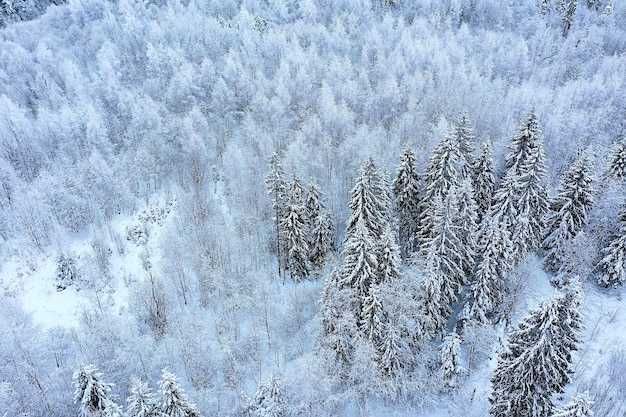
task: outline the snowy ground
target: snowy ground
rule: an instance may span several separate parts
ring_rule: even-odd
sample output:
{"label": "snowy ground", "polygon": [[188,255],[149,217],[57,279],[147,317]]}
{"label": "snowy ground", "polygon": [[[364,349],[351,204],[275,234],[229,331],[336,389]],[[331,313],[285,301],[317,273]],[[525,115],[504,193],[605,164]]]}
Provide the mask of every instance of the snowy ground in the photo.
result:
{"label": "snowy ground", "polygon": [[[114,278],[106,289],[97,295],[91,290],[80,290],[70,287],[62,291],[57,291],[55,281],[57,253],[40,254],[36,256],[22,257],[14,256],[1,267],[0,285],[5,294],[20,301],[25,311],[30,314],[33,322],[45,329],[60,326],[68,328],[78,328],[83,310],[98,308],[98,303],[104,302],[107,306],[123,314],[129,300],[129,284],[143,277],[141,254],[146,248],[124,239],[122,251],[113,250],[111,257],[111,274]],[[574,380],[562,398],[565,402],[578,391],[587,389],[590,381],[599,368],[611,360],[611,356],[626,344],[626,304],[622,297],[623,289],[605,290],[590,282],[584,282],[585,299],[582,311],[586,326],[584,343],[575,359],[574,367],[575,371]],[[479,416],[487,414],[490,385],[489,381],[495,362],[495,353],[492,360],[481,365],[466,380],[464,385],[451,399],[455,412],[459,411],[459,402],[464,404],[462,408],[467,416]],[[524,268],[527,281],[519,303],[512,315],[512,325],[522,318],[530,308],[534,308],[555,290],[550,283],[550,276],[541,270],[539,261],[533,258]],[[79,238],[65,248],[78,256],[91,250],[88,238]],[[122,237],[127,227],[134,219],[122,218],[115,221],[109,230]],[[453,415],[448,406],[450,399],[443,399],[438,409],[423,410],[426,415]],[[367,412],[374,416],[389,410],[384,405],[373,402]],[[157,245],[160,226],[154,225],[148,245]],[[502,344],[505,340],[504,329],[500,327],[499,334]],[[404,411],[396,410],[401,416]]]}

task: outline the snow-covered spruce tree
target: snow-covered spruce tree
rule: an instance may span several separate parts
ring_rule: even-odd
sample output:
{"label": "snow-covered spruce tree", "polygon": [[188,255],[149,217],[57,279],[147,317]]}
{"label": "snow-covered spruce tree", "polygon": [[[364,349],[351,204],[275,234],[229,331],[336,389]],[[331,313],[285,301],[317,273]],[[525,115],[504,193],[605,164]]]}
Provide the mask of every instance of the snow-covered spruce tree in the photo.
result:
{"label": "snow-covered spruce tree", "polygon": [[80,278],[78,269],[74,258],[65,254],[61,254],[58,261],[57,265],[56,274],[56,287],[58,291],[62,291],[72,284],[76,284]]}
{"label": "snow-covered spruce tree", "polygon": [[272,372],[266,381],[260,382],[251,407],[252,415],[256,417],[283,417],[287,415],[287,411],[283,397],[282,388],[279,380]]}
{"label": "snow-covered spruce tree", "polygon": [[152,391],[147,382],[143,382],[137,378],[133,378],[131,382],[130,393],[129,398],[128,396],[125,417],[160,417],[161,413],[158,404]]}
{"label": "snow-covered spruce tree", "polygon": [[470,180],[464,179],[458,188],[454,190],[456,197],[458,208],[458,216],[454,219],[455,223],[458,227],[459,233],[459,239],[464,249],[465,254],[463,268],[467,276],[472,275],[475,265],[475,257],[477,246],[476,237],[478,229],[477,216],[477,207],[473,198],[473,189]]}
{"label": "snow-covered spruce tree", "polygon": [[612,287],[616,288],[622,285],[626,282],[626,209],[623,209],[619,216],[620,226],[618,234],[610,243],[606,248],[601,250],[604,255],[599,264],[602,272],[598,283],[607,287]]}
{"label": "snow-covered spruce tree", "polygon": [[473,174],[474,197],[477,207],[477,221],[479,224],[491,207],[494,195],[495,187],[494,166],[492,157],[491,142],[486,140],[482,145],[482,149],[479,157],[474,161]]}
{"label": "snow-covered spruce tree", "polygon": [[189,400],[183,389],[180,385],[177,377],[172,373],[166,369],[163,369],[162,374],[162,378],[158,383],[161,389],[164,398],[162,406],[160,408],[161,415],[165,417],[198,417],[199,415],[194,404]]}
{"label": "snow-covered spruce tree", "polygon": [[546,252],[543,265],[550,270],[557,271],[560,267],[566,254],[565,249],[578,233],[584,229],[588,222],[587,215],[593,204],[593,192],[592,188],[593,176],[593,168],[589,155],[583,153],[565,174],[560,185],[556,196],[550,204],[550,211],[546,218],[546,236],[543,242],[543,246]]}
{"label": "snow-covered spruce tree", "polygon": [[406,258],[409,254],[417,249],[416,237],[418,232],[419,216],[420,178],[415,163],[415,157],[411,147],[405,147],[398,166],[396,170],[396,176],[393,182],[393,192],[395,199],[395,211],[397,216],[398,226],[399,240],[402,256]]}
{"label": "snow-covered spruce tree", "polygon": [[[557,0],[555,7],[556,12],[562,14],[561,19],[563,26],[563,36],[567,36],[567,34],[571,26],[577,8],[578,0]],[[551,3],[551,0],[542,0],[541,13],[545,15],[548,11],[549,4]],[[593,4],[595,0],[587,0],[588,5]]]}
{"label": "snow-covered spruce tree", "polygon": [[359,329],[362,335],[370,342],[377,352],[380,347],[383,339],[383,327],[386,322],[385,314],[381,300],[378,283],[371,282],[370,287],[367,293],[360,301],[361,307],[361,311],[359,323]]}
{"label": "snow-covered spruce tree", "polygon": [[523,166],[531,154],[534,153],[537,147],[541,142],[541,134],[537,117],[533,109],[528,113],[526,117],[521,123],[513,137],[509,153],[505,156],[507,174],[510,170],[514,176],[520,176],[523,171]]}
{"label": "snow-covered spruce tree", "polygon": [[573,398],[571,402],[559,408],[551,417],[592,417],[594,413],[591,408],[594,403],[591,399],[588,392],[582,392],[584,393],[579,393]]}
{"label": "snow-covered spruce tree", "polygon": [[308,222],[302,198],[302,188],[299,179],[295,173],[289,185],[289,199],[287,205],[286,215],[282,222],[281,228],[283,234],[284,248],[287,254],[289,271],[292,279],[298,283],[308,275],[308,259],[309,255],[308,236]]}
{"label": "snow-covered spruce tree", "polygon": [[435,148],[431,156],[424,175],[425,186],[423,195],[419,205],[420,217],[418,234],[419,232],[420,244],[432,237],[435,220],[434,215],[435,210],[434,206],[437,199],[444,201],[450,189],[459,185],[460,181],[460,175],[456,167],[461,157],[456,138],[448,133],[439,143]]}
{"label": "snow-covered spruce tree", "polygon": [[480,232],[478,250],[478,260],[473,282],[468,293],[469,317],[483,324],[488,323],[496,307],[503,298],[503,281],[506,274],[512,267],[512,246],[506,229],[497,217],[485,217]]}
{"label": "snow-covered spruce tree", "polygon": [[615,178],[621,180],[626,178],[626,140],[623,140],[615,146],[611,154],[611,160],[609,170],[609,174]]}
{"label": "snow-covered spruce tree", "polygon": [[74,394],[74,402],[79,405],[79,415],[82,417],[122,417],[122,410],[110,397],[110,393],[112,384],[101,381],[102,373],[98,372],[94,365],[89,364],[87,365],[81,365],[73,372],[72,381],[75,389]]}
{"label": "snow-covered spruce tree", "polygon": [[545,216],[548,211],[548,200],[546,182],[546,164],[543,146],[540,141],[529,155],[526,161],[521,167],[522,173],[517,179],[518,187],[517,216],[512,235],[512,241],[514,245],[514,252],[520,260],[526,253],[537,250],[541,244],[545,228]]}
{"label": "snow-covered spruce tree", "polygon": [[459,204],[456,189],[452,189],[442,204],[435,202],[435,220],[432,237],[425,244],[425,258],[433,257],[432,265],[438,265],[437,268],[446,278],[443,283],[442,292],[451,304],[456,302],[462,286],[467,283],[467,277],[464,271],[472,268],[474,254],[463,244],[462,239],[464,232],[456,222],[459,218]]}
{"label": "snow-covered spruce tree", "polygon": [[356,316],[357,298],[354,290],[350,287],[340,285],[340,271],[334,269],[327,278],[321,295],[318,315],[321,329],[317,342],[320,347],[333,352],[334,361],[345,365],[349,363],[354,349],[354,341],[358,333],[358,325]]}
{"label": "snow-covered spruce tree", "polygon": [[545,155],[536,117],[532,111],[520,126],[512,141],[512,151],[506,156],[507,171],[503,179],[501,187],[497,190],[493,207],[507,227],[510,235],[516,261],[520,260],[526,253],[537,249],[542,241],[544,229],[544,218],[548,208],[547,192],[545,183],[546,175]]}
{"label": "snow-covered spruce tree", "polygon": [[270,156],[269,163],[269,171],[266,177],[266,184],[268,193],[272,201],[272,206],[274,213],[275,234],[276,244],[275,249],[277,254],[278,268],[279,275],[281,275],[287,264],[287,259],[286,254],[283,249],[284,244],[282,240],[283,235],[282,230],[282,225],[287,213],[288,193],[288,186],[282,162],[282,153],[276,152]]}
{"label": "snow-covered spruce tree", "polygon": [[390,320],[386,320],[383,332],[383,336],[380,347],[380,358],[379,362],[381,370],[386,377],[393,378],[401,375],[403,369],[407,368],[408,362],[408,352],[409,348],[404,337],[400,333],[398,324]]}
{"label": "snow-covered spruce tree", "polygon": [[310,233],[309,252],[309,261],[313,270],[317,272],[321,270],[327,258],[329,253],[335,250],[335,230],[329,213],[324,208],[313,220],[312,225],[312,229]]}
{"label": "snow-covered spruce tree", "polygon": [[440,372],[444,382],[444,386],[449,389],[452,389],[458,386],[460,377],[466,371],[461,365],[461,339],[454,329],[452,332],[445,336],[443,342],[440,347],[440,362],[441,360]]}
{"label": "snow-covered spruce tree", "polygon": [[385,231],[390,225],[391,221],[390,206],[390,196],[387,181],[384,174],[376,164],[373,158],[370,157],[360,169],[357,178],[356,183],[352,190],[349,205],[351,212],[346,227],[346,242],[355,231],[358,223],[361,222],[363,226],[375,242],[379,240]]}
{"label": "snow-covered spruce tree", "polygon": [[474,163],[473,154],[475,150],[475,136],[467,110],[460,113],[455,121],[454,127],[451,135],[455,138],[458,144],[459,153],[458,170],[460,173],[462,179],[468,179],[472,182],[472,167]]}
{"label": "snow-covered spruce tree", "polygon": [[[491,379],[493,390],[489,399],[491,404],[490,412],[493,417],[542,417],[551,414],[553,410],[552,395],[563,392],[563,388],[570,382],[571,351],[576,350],[580,334],[580,322],[576,320],[570,323],[578,314],[578,303],[572,301],[572,296],[558,292],[543,302],[539,308],[532,310],[528,314],[509,335],[506,349],[499,354],[497,366]],[[567,332],[575,332],[568,336]]]}
{"label": "snow-covered spruce tree", "polygon": [[383,283],[392,283],[400,277],[402,259],[401,261],[400,248],[396,241],[395,235],[392,230],[388,228],[382,237],[379,243],[378,254],[378,282]]}
{"label": "snow-covered spruce tree", "polygon": [[310,178],[309,184],[304,201],[304,203],[307,221],[308,221],[307,226],[311,229],[313,228],[314,220],[315,219],[320,216],[321,213],[324,209],[324,205],[321,199],[322,194],[316,181],[315,178]]}
{"label": "snow-covered spruce tree", "polygon": [[579,348],[578,347],[583,341],[581,332],[584,328],[583,320],[580,312],[580,308],[583,300],[583,295],[582,284],[579,276],[575,275],[567,275],[563,278],[562,293],[559,305],[559,311],[561,318],[561,322],[562,332],[558,335],[561,339],[561,345],[565,356],[568,362],[572,363],[571,353]]}
{"label": "snow-covered spruce tree", "polygon": [[467,264],[468,255],[460,241],[459,234],[459,228],[454,223],[453,219],[459,215],[454,194],[448,196],[443,204],[438,197],[433,205],[435,222],[432,237],[424,242],[423,250],[425,258],[426,278],[422,295],[423,322],[420,326],[431,336],[443,329],[452,311],[451,306],[457,299],[466,278],[463,265]]}
{"label": "snow-covered spruce tree", "polygon": [[341,269],[341,273],[340,286],[345,286],[354,289],[355,292],[359,299],[363,299],[367,294],[372,283],[378,283],[378,272],[377,245],[368,231],[363,221],[359,219],[352,233],[345,242],[343,253],[343,263]]}
{"label": "snow-covered spruce tree", "polygon": [[330,214],[325,208],[321,198],[321,192],[314,178],[312,178],[307,192],[305,203],[305,216],[308,222],[307,226],[309,231],[307,240],[309,248],[308,260],[313,271],[321,271],[327,257],[328,253],[334,250],[334,241],[335,231]]}

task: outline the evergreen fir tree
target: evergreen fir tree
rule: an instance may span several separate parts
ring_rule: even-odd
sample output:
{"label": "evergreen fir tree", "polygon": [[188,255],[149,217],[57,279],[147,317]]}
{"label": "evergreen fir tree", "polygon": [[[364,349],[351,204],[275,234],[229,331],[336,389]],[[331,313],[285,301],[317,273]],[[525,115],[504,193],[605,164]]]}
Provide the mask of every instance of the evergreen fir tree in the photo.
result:
{"label": "evergreen fir tree", "polygon": [[254,397],[254,401],[252,409],[252,414],[256,417],[283,417],[287,415],[286,407],[283,396],[280,380],[273,374],[270,375],[266,381],[259,383],[258,389]]}
{"label": "evergreen fir tree", "polygon": [[572,401],[559,409],[551,416],[553,417],[592,417],[595,413],[591,410],[591,406],[595,403],[590,399],[588,391],[587,392],[579,393],[572,399]]}
{"label": "evergreen fir tree", "polygon": [[475,148],[475,136],[467,110],[460,113],[455,122],[451,136],[456,139],[458,145],[459,155],[459,165],[458,170],[462,179],[472,181],[472,167],[474,163],[473,156]]}
{"label": "evergreen fir tree", "polygon": [[321,192],[318,187],[316,181],[312,177],[307,194],[305,204],[305,217],[307,220],[307,228],[309,231],[307,240],[309,249],[308,260],[313,271],[320,271],[323,266],[329,252],[334,250],[334,237],[335,233],[330,214],[325,208],[321,198]]}
{"label": "evergreen fir tree", "polygon": [[545,228],[545,216],[548,211],[548,202],[546,182],[546,167],[545,156],[542,143],[540,141],[529,154],[527,159],[521,168],[521,173],[517,182],[518,186],[516,203],[517,207],[517,218],[514,227],[512,238],[517,259],[521,259],[525,253],[539,249]]}
{"label": "evergreen fir tree", "polygon": [[566,254],[564,249],[587,224],[587,215],[593,205],[592,189],[593,173],[590,158],[586,155],[582,155],[565,174],[561,182],[557,195],[553,200],[546,219],[547,233],[543,243],[546,254],[544,261],[544,265],[554,272],[559,269]]}
{"label": "evergreen fir tree", "polygon": [[309,187],[307,191],[305,201],[304,203],[307,221],[307,225],[310,230],[312,230],[314,226],[315,219],[319,217],[324,209],[324,206],[321,199],[322,194],[319,188],[315,179],[311,178],[309,183]]}
{"label": "evergreen fir tree", "polygon": [[343,253],[344,261],[341,271],[341,280],[340,285],[349,287],[354,289],[359,299],[363,299],[367,294],[372,283],[378,283],[378,260],[376,254],[377,247],[361,219],[356,224],[354,231],[345,244]]}
{"label": "evergreen fir tree", "polygon": [[176,376],[166,369],[163,369],[162,374],[162,378],[158,383],[158,384],[162,390],[164,401],[161,407],[161,412],[164,417],[198,417],[199,415],[194,404],[190,402],[182,387],[180,385]]}
{"label": "evergreen fir tree", "polygon": [[503,297],[503,281],[506,274],[512,267],[512,245],[509,239],[506,229],[501,223],[498,217],[485,217],[479,238],[478,253],[479,261],[476,268],[475,279],[470,288],[468,295],[469,313],[470,317],[482,324],[486,324]]}
{"label": "evergreen fir tree", "polygon": [[420,202],[419,208],[420,212],[419,233],[422,242],[432,237],[435,220],[435,209],[434,205],[436,200],[444,201],[450,189],[459,185],[460,181],[460,175],[457,169],[457,164],[461,158],[457,140],[451,135],[446,135],[435,148],[426,169],[425,175],[425,188],[422,200]]}
{"label": "evergreen fir tree", "polygon": [[309,254],[309,260],[313,269],[318,271],[321,270],[327,258],[329,253],[335,249],[334,239],[335,233],[334,227],[329,213],[325,210],[322,210],[314,219],[310,235]]}
{"label": "evergreen fir tree", "polygon": [[442,293],[445,278],[436,265],[432,265],[434,259],[431,257],[426,263],[426,278],[422,285],[421,296],[421,313],[419,326],[425,334],[431,337],[444,328],[452,311],[451,305],[448,301],[447,297]]}
{"label": "evergreen fir tree", "polygon": [[436,201],[434,205],[434,226],[432,236],[424,245],[424,252],[427,260],[427,264],[444,277],[442,284],[442,293],[451,305],[456,301],[462,285],[466,284],[466,278],[465,269],[470,267],[473,263],[473,254],[470,249],[464,246],[461,240],[463,232],[460,227],[455,221],[459,218],[458,202],[455,190],[451,191],[443,203]]}
{"label": "evergreen fir tree", "polygon": [[127,399],[126,417],[160,417],[161,415],[158,404],[152,391],[147,382],[143,382],[136,378],[133,378],[131,382],[130,395]]}
{"label": "evergreen fir tree", "polygon": [[473,171],[474,198],[477,206],[477,222],[480,223],[491,207],[494,195],[495,187],[495,181],[491,145],[490,141],[485,141],[482,146],[482,150],[480,155],[475,161]]}
{"label": "evergreen fir tree", "polygon": [[517,131],[513,136],[510,151],[505,158],[507,174],[510,170],[512,176],[520,176],[523,171],[522,167],[526,162],[531,154],[536,152],[536,148],[541,141],[541,134],[537,117],[533,109],[521,123]]}
{"label": "evergreen fir tree", "polygon": [[[579,314],[575,295],[558,293],[542,303],[538,309],[533,310],[518,324],[517,329],[510,333],[506,350],[499,354],[497,367],[491,379],[493,390],[490,400],[491,404],[490,412],[493,417],[537,417],[550,415],[553,409],[551,398],[553,394],[562,393],[564,388],[570,381],[571,352],[576,349],[580,335],[580,322],[576,318]],[[574,335],[565,334],[571,331]]]}
{"label": "evergreen fir tree", "polygon": [[446,388],[454,388],[458,386],[460,377],[466,371],[461,365],[461,351],[460,347],[461,341],[459,336],[454,329],[452,332],[445,336],[443,342],[440,347],[440,356],[441,366],[440,371]]}
{"label": "evergreen fir tree", "polygon": [[470,180],[463,180],[459,188],[454,190],[458,204],[458,216],[454,219],[455,223],[458,227],[459,233],[459,239],[465,255],[463,261],[463,268],[467,276],[471,275],[474,268],[476,249],[477,249],[476,236],[478,230],[477,217],[477,207],[474,201],[473,194],[473,189]]}
{"label": "evergreen fir tree", "polygon": [[395,209],[398,220],[399,242],[401,248],[401,252],[404,257],[417,249],[416,240],[419,222],[419,208],[420,184],[420,178],[415,165],[415,157],[411,148],[406,147],[402,154],[400,162],[396,170],[396,176],[393,183],[393,191],[395,198]]}
{"label": "evergreen fir tree", "polygon": [[382,283],[388,283],[396,281],[400,277],[401,263],[400,249],[396,241],[394,233],[388,228],[382,237],[380,244],[378,260],[378,281]]}
{"label": "evergreen fir tree", "polygon": [[562,332],[556,336],[561,339],[559,344],[562,348],[563,354],[570,364],[573,360],[571,354],[578,349],[578,347],[583,341],[581,332],[584,328],[582,316],[580,312],[580,308],[583,298],[582,284],[578,275],[567,276],[563,279],[562,292],[560,296],[558,306],[560,317]]}
{"label": "evergreen fir tree", "polygon": [[575,12],[576,12],[578,0],[568,0],[567,4],[563,13],[562,21],[564,26],[563,27],[563,35],[566,36],[571,26]]}
{"label": "evergreen fir tree", "polygon": [[609,170],[609,174],[615,178],[619,180],[626,178],[626,139],[616,145],[612,152],[610,165]]}
{"label": "evergreen fir tree", "polygon": [[364,165],[359,171],[355,186],[352,190],[349,205],[351,212],[346,228],[346,241],[355,231],[357,223],[361,222],[367,231],[374,240],[380,239],[385,230],[390,226],[390,199],[388,185],[384,175],[374,162],[373,158],[369,158]]}
{"label": "evergreen fir tree", "polygon": [[371,342],[375,349],[379,348],[383,338],[383,327],[386,320],[380,295],[379,286],[377,283],[371,282],[370,287],[366,295],[361,300],[361,315],[359,321],[359,326],[361,334],[365,337],[365,339]]}
{"label": "evergreen fir tree", "polygon": [[318,344],[322,347],[333,351],[337,362],[345,364],[349,363],[354,347],[354,340],[358,332],[357,320],[355,315],[357,299],[353,289],[340,284],[341,276],[339,270],[333,270],[327,278],[325,282],[320,301],[320,306],[319,313],[321,328],[321,333],[318,339]]}
{"label": "evergreen fir tree", "polygon": [[543,236],[544,226],[544,218],[548,208],[547,192],[545,183],[546,171],[544,150],[536,117],[532,111],[521,125],[512,141],[512,151],[506,156],[507,171],[503,179],[501,187],[496,193],[493,209],[501,219],[503,224],[507,226],[516,261],[520,259],[528,252],[538,248]]}
{"label": "evergreen fir tree", "polygon": [[287,265],[287,255],[283,249],[284,245],[283,238],[282,225],[287,214],[288,192],[288,187],[282,162],[282,154],[276,152],[271,155],[269,162],[269,172],[266,177],[267,190],[272,200],[272,207],[274,211],[274,220],[276,236],[276,251],[278,263],[278,270],[280,276]]}
{"label": "evergreen fir tree", "polygon": [[76,284],[80,278],[80,274],[76,265],[75,261],[73,257],[61,254],[58,261],[57,265],[56,274],[56,285],[57,291],[61,291],[65,289],[72,284]]}
{"label": "evergreen fir tree", "polygon": [[73,373],[72,380],[75,389],[74,394],[74,402],[79,405],[79,415],[82,417],[121,417],[122,413],[121,409],[110,397],[110,393],[112,384],[101,381],[102,373],[98,372],[94,365],[89,364],[87,365],[82,365]]}
{"label": "evergreen fir tree", "polygon": [[404,339],[398,330],[397,324],[389,320],[388,319],[384,326],[383,337],[380,349],[381,353],[379,362],[381,370],[385,376],[392,378],[399,376],[407,364],[407,360],[406,359],[408,347]]}
{"label": "evergreen fir tree", "polygon": [[459,229],[452,220],[458,216],[458,211],[454,195],[449,195],[443,204],[438,198],[434,204],[434,218],[436,222],[433,229],[433,237],[425,242],[424,249],[427,276],[424,287],[424,292],[422,300],[425,318],[422,327],[432,335],[443,328],[452,311],[451,306],[457,299],[465,280],[465,273],[462,267],[467,263],[468,255],[459,238]]}
{"label": "evergreen fir tree", "polygon": [[289,200],[286,216],[281,227],[284,235],[285,248],[288,256],[288,265],[291,277],[294,281],[299,282],[308,275],[308,262],[309,254],[307,220],[302,199],[302,189],[298,177],[294,174],[293,178],[290,185],[289,196]]}
{"label": "evergreen fir tree", "polygon": [[611,241],[608,247],[601,249],[604,255],[599,265],[602,273],[598,282],[606,287],[610,286],[616,288],[624,284],[626,280],[626,208],[620,213],[620,226],[618,235]]}

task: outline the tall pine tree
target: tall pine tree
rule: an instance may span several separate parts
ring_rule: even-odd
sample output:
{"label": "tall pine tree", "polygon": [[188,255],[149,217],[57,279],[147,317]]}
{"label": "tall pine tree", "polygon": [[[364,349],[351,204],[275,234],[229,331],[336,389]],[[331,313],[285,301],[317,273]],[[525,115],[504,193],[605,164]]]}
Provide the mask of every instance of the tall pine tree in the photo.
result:
{"label": "tall pine tree", "polygon": [[460,173],[462,179],[468,179],[471,183],[473,174],[472,169],[474,162],[473,155],[475,148],[475,136],[469,116],[468,111],[463,111],[458,116],[455,122],[451,136],[456,139],[458,146],[459,153],[458,170]]}
{"label": "tall pine tree", "polygon": [[270,156],[269,163],[269,171],[266,177],[267,192],[271,198],[274,214],[273,221],[274,219],[276,244],[275,248],[277,256],[278,268],[279,275],[281,275],[287,265],[287,255],[283,249],[284,245],[283,238],[282,226],[287,215],[287,205],[289,200],[288,195],[288,186],[282,162],[282,153],[276,152]]}
{"label": "tall pine tree", "polygon": [[445,336],[443,342],[440,347],[440,358],[441,364],[440,371],[446,388],[452,389],[457,387],[461,376],[465,371],[461,364],[461,341],[459,336],[454,329],[452,332]]}
{"label": "tall pine tree", "polygon": [[154,395],[147,382],[143,382],[136,378],[133,378],[131,382],[130,395],[127,399],[126,417],[160,417],[161,415],[159,407]]}
{"label": "tall pine tree", "polygon": [[164,400],[160,410],[163,417],[198,417],[199,415],[194,404],[190,402],[188,398],[175,375],[166,369],[162,370],[162,379],[157,383],[161,388]]}
{"label": "tall pine tree", "polygon": [[542,417],[551,414],[553,410],[552,395],[563,392],[564,386],[570,382],[572,351],[577,349],[580,338],[581,324],[578,311],[579,305],[576,293],[564,294],[557,292],[521,321],[515,330],[509,334],[507,348],[499,355],[496,369],[491,379],[493,390],[490,400],[491,404],[490,412],[493,417]]}
{"label": "tall pine tree", "polygon": [[376,164],[373,158],[370,157],[361,168],[359,171],[356,183],[352,190],[349,205],[351,211],[346,228],[346,242],[355,231],[358,222],[360,221],[373,239],[378,241],[389,226],[391,222],[390,211],[390,196],[387,182],[385,177],[381,170]]}
{"label": "tall pine tree", "polygon": [[346,365],[350,362],[356,338],[358,334],[358,321],[356,316],[357,304],[357,297],[353,288],[341,284],[341,275],[339,270],[333,270],[327,278],[325,282],[320,301],[319,318],[321,329],[318,339],[319,346],[332,352],[336,362]]}
{"label": "tall pine tree", "polygon": [[454,219],[458,217],[458,208],[455,195],[450,193],[443,204],[439,198],[433,203],[435,221],[432,236],[424,245],[425,265],[427,278],[424,284],[424,292],[422,300],[424,317],[423,328],[432,335],[444,327],[452,311],[452,304],[456,302],[462,287],[466,282],[464,266],[469,263],[470,254],[461,243],[459,227],[454,223]]}
{"label": "tall pine tree", "polygon": [[536,116],[532,111],[521,124],[517,132],[513,137],[511,151],[506,158],[507,171],[503,179],[501,187],[496,193],[494,207],[510,234],[516,260],[520,259],[528,252],[538,249],[543,237],[544,227],[544,218],[548,209],[547,189],[545,184],[546,178],[545,154]]}
{"label": "tall pine tree", "polygon": [[452,191],[456,197],[458,208],[458,215],[454,221],[457,226],[459,231],[459,238],[465,254],[463,266],[466,276],[470,276],[473,272],[475,264],[475,258],[477,247],[476,237],[478,229],[477,216],[477,207],[474,200],[473,189],[470,180],[466,179],[461,182],[459,188]]}
{"label": "tall pine tree", "polygon": [[346,242],[344,247],[343,254],[344,261],[341,269],[341,279],[340,284],[352,288],[360,299],[363,299],[367,294],[372,283],[378,283],[378,269],[377,246],[375,242],[362,220],[359,220],[355,226],[354,230]]}
{"label": "tall pine tree", "polygon": [[113,400],[110,395],[111,388],[113,384],[102,382],[102,373],[98,372],[94,365],[89,364],[79,366],[77,370],[73,373],[72,381],[75,388],[74,395],[74,400],[79,406],[79,415],[82,417],[121,417],[122,413],[121,409]]}
{"label": "tall pine tree", "polygon": [[478,249],[478,261],[475,273],[475,279],[470,288],[468,295],[469,311],[470,317],[480,323],[485,324],[492,318],[496,308],[500,303],[503,297],[504,286],[503,284],[505,276],[512,267],[512,246],[506,229],[497,217],[485,217],[480,233]]}
{"label": "tall pine tree", "polygon": [[602,272],[598,282],[606,287],[612,287],[616,288],[624,284],[626,280],[626,209],[623,209],[619,216],[620,226],[618,234],[613,239],[608,246],[602,250],[604,255],[599,265]]}
{"label": "tall pine tree", "polygon": [[417,249],[417,244],[416,240],[419,222],[419,212],[420,178],[415,163],[415,157],[413,152],[410,147],[406,147],[401,157],[400,162],[396,170],[396,176],[393,183],[393,191],[395,199],[395,209],[398,221],[399,242],[403,258]]}
{"label": "tall pine tree", "polygon": [[283,235],[283,239],[288,259],[288,266],[291,277],[294,281],[298,282],[305,278],[308,274],[308,259],[309,255],[308,236],[308,220],[306,214],[302,196],[303,190],[299,179],[295,173],[289,187],[289,200],[287,206],[286,215],[282,222],[281,228]]}
{"label": "tall pine tree", "polygon": [[626,139],[617,144],[614,148],[611,155],[611,160],[609,170],[610,175],[617,179],[621,180],[626,178]]}
{"label": "tall pine tree", "polygon": [[318,187],[316,182],[312,177],[308,190],[305,202],[305,208],[308,230],[309,231],[307,240],[309,249],[308,258],[312,270],[317,272],[321,271],[329,253],[334,250],[334,239],[335,231],[330,214],[325,208],[321,198],[321,192]]}
{"label": "tall pine tree", "polygon": [[252,415],[256,417],[283,417],[288,415],[286,405],[283,396],[283,392],[280,381],[272,372],[267,380],[260,383],[254,397],[254,401],[251,408]]}
{"label": "tall pine tree", "polygon": [[329,253],[335,250],[335,230],[329,213],[324,209],[312,220],[312,230],[310,231],[309,254],[309,261],[314,271],[320,271],[322,268],[327,258]]}
{"label": "tall pine tree", "polygon": [[458,172],[457,165],[461,158],[459,147],[459,143],[453,135],[447,134],[434,149],[424,175],[425,179],[425,189],[419,206],[420,210],[419,233],[422,243],[432,237],[435,221],[435,200],[444,201],[450,189],[456,187],[460,184],[460,173]]}
{"label": "tall pine tree", "polygon": [[566,254],[566,247],[588,223],[587,216],[593,204],[592,188],[593,176],[591,160],[587,154],[582,154],[565,174],[562,180],[556,196],[552,201],[546,222],[547,226],[547,232],[543,244],[546,253],[543,264],[552,271],[557,271],[560,267]]}
{"label": "tall pine tree", "polygon": [[477,222],[480,223],[491,207],[494,195],[495,187],[495,181],[491,145],[490,141],[484,141],[481,152],[479,156],[474,162],[473,173],[474,196],[477,207]]}
{"label": "tall pine tree", "polygon": [[380,240],[378,250],[378,281],[381,283],[392,283],[400,277],[401,271],[401,262],[400,248],[396,241],[395,234],[388,228]]}

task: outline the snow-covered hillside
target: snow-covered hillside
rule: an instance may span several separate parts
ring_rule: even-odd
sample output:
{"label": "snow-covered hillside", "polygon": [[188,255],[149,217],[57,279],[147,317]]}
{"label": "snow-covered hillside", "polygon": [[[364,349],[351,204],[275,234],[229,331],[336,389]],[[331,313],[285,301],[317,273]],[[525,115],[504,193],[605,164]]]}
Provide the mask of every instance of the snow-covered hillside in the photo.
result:
{"label": "snow-covered hillside", "polygon": [[[587,390],[596,417],[624,416],[626,318],[620,277],[624,277],[626,135],[626,5],[608,0],[491,2],[379,0],[178,1],[76,0],[62,2],[4,0],[0,10],[0,416],[139,415],[138,397],[167,415],[177,415],[171,400],[183,391],[195,407],[180,407],[180,415],[254,416],[494,416],[491,378],[505,366],[510,334],[522,333],[524,321],[558,293],[554,283],[580,276],[583,293],[581,342],[562,367],[574,372],[562,389],[550,387],[551,414]],[[100,405],[89,408],[83,387],[102,384]]]}

